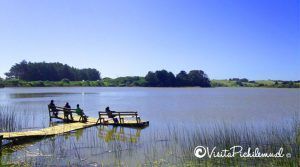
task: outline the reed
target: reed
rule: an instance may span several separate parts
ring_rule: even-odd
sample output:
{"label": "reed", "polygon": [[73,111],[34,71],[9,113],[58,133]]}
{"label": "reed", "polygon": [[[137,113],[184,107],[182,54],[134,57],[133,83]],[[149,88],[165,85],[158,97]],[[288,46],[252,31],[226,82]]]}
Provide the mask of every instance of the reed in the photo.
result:
{"label": "reed", "polygon": [[[141,135],[140,139],[131,139],[125,140],[123,132],[109,127],[94,127],[48,138],[35,142],[31,143],[32,147],[26,146],[22,148],[11,151],[11,155],[3,157],[3,162],[22,166],[26,165],[31,166],[51,166],[55,165],[68,166],[88,166],[92,165],[105,166],[257,166],[297,166],[300,158],[300,122],[299,116],[295,114],[294,119],[282,125],[276,124],[261,128],[253,125],[234,125],[226,123],[214,123],[210,128],[205,128],[196,125],[192,129],[188,127],[183,127],[179,125],[170,125],[157,130],[148,132],[145,136]],[[242,146],[244,149],[249,147],[253,149],[257,147],[263,152],[268,152],[272,153],[277,152],[280,147],[284,148],[284,153],[291,153],[291,158],[242,158],[238,157],[232,158],[209,158],[207,157],[200,159],[194,156],[194,148],[199,145],[204,146],[209,148],[226,149],[236,145]],[[131,129],[125,129],[127,134],[134,135],[135,130]],[[108,131],[105,137],[101,136],[101,133],[108,129]],[[114,135],[109,134],[114,132]],[[18,159],[15,157],[22,157]]]}
{"label": "reed", "polygon": [[[154,134],[152,140],[157,142],[145,148],[145,164],[151,166],[155,165],[164,166],[197,166],[201,165],[210,166],[252,166],[256,165],[269,166],[297,166],[300,158],[300,130],[299,117],[293,117],[295,118],[290,124],[282,126],[273,126],[258,130],[252,126],[242,126],[238,128],[225,124],[215,124],[214,128],[205,129],[198,127],[192,130],[185,129],[175,126],[169,127],[169,131],[158,138]],[[260,152],[269,153],[276,153],[281,146],[285,153],[292,153],[290,158],[285,157],[281,158],[242,158],[238,157],[232,158],[210,158],[206,157],[201,159],[194,157],[194,148],[199,145],[211,148],[215,147],[220,150],[224,149],[228,149],[233,146],[241,146],[245,149],[252,148],[252,149],[259,148]],[[160,140],[163,139],[164,143],[159,143]]]}
{"label": "reed", "polygon": [[26,105],[20,104],[18,105],[0,105],[0,132],[9,132],[25,130],[43,128],[49,126],[49,122],[44,120],[48,120],[48,114],[46,109],[45,106],[35,105]]}
{"label": "reed", "polygon": [[10,108],[6,106],[0,106],[0,132],[15,131],[18,129],[20,129],[21,125],[16,121],[16,112],[12,111],[11,108]]}

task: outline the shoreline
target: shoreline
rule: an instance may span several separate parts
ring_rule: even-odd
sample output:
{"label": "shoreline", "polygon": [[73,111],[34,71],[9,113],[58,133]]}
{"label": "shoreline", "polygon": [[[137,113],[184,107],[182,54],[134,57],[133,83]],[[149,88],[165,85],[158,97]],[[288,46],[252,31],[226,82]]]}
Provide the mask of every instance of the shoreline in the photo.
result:
{"label": "shoreline", "polygon": [[114,82],[118,79],[113,79],[109,81],[104,79],[95,81],[68,81],[64,80],[60,81],[26,81],[14,79],[9,80],[2,80],[0,83],[0,88],[9,87],[132,87],[155,88],[217,88],[221,87],[236,88],[300,88],[300,81],[293,81],[271,80],[254,80],[250,81],[232,80],[216,80],[214,79],[210,80],[210,85],[205,87],[197,86],[178,86],[174,84],[173,86],[151,86],[146,83],[142,84],[138,84],[135,82],[130,82],[127,80],[120,82]]}
{"label": "shoreline", "polygon": [[170,89],[175,88],[173,89],[180,88],[184,89],[187,88],[193,88],[197,89],[198,88],[206,89],[221,88],[262,88],[279,89],[299,89],[300,87],[246,87],[248,86],[234,87],[219,86],[217,87],[185,87],[155,87],[137,86],[8,86],[4,87],[0,87],[0,89],[9,88],[156,88],[158,89],[163,88]]}

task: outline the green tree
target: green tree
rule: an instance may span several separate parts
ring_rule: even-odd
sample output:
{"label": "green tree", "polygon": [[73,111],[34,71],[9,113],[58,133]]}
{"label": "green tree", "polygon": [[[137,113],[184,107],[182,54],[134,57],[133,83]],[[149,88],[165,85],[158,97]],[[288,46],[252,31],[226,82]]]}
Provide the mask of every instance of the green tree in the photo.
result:
{"label": "green tree", "polygon": [[181,72],[177,74],[176,77],[176,85],[179,86],[191,86],[191,84],[188,74],[184,71],[179,71]]}
{"label": "green tree", "polygon": [[150,71],[149,71],[145,77],[146,83],[147,86],[151,86],[154,87],[158,86],[159,82],[158,78],[157,78],[156,74]]}
{"label": "green tree", "polygon": [[0,88],[3,88],[4,87],[4,83],[2,78],[0,76]]}
{"label": "green tree", "polygon": [[61,80],[61,82],[66,83],[70,83],[70,80],[66,78],[65,78]]}
{"label": "green tree", "polygon": [[28,63],[25,60],[21,61],[18,65],[17,63],[11,67],[10,71],[4,74],[10,79],[11,78],[22,79],[26,80],[28,77],[29,72],[27,67],[28,65]]}
{"label": "green tree", "polygon": [[242,82],[248,82],[250,81],[246,78],[243,78],[239,80]]}
{"label": "green tree", "polygon": [[175,86],[175,79],[176,81],[174,74],[170,72],[168,72],[165,70],[159,70],[161,71],[156,71],[155,74],[158,80],[158,86],[163,87],[168,87]]}
{"label": "green tree", "polygon": [[191,81],[191,86],[209,87],[211,86],[210,81],[207,75],[201,70],[191,70],[188,75],[189,77],[190,83]]}
{"label": "green tree", "polygon": [[150,71],[145,77],[146,82],[146,86],[159,87],[171,87],[176,85],[176,79],[173,73],[165,70],[159,70],[161,71],[157,71],[154,73]]}
{"label": "green tree", "polygon": [[59,81],[65,78],[70,80],[71,81],[78,81],[85,80],[96,81],[101,79],[99,70],[89,68],[87,69],[79,69],[72,67],[68,66],[67,64],[55,63],[37,62],[39,63],[26,62],[24,59],[23,61],[14,65],[10,68],[9,72],[5,73],[8,79],[14,78],[17,79],[28,81],[37,81],[39,80],[44,81],[48,80],[49,81]]}

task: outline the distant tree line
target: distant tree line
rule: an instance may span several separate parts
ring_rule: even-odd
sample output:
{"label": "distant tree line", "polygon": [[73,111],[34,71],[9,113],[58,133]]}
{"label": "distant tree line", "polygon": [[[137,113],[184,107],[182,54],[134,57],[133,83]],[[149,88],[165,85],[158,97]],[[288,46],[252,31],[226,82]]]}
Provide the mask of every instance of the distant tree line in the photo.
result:
{"label": "distant tree line", "polygon": [[5,87],[39,87],[62,86],[92,86],[115,87],[192,87],[196,86],[201,87],[263,87],[286,88],[300,88],[300,81],[264,80],[249,80],[246,78],[231,78],[227,80],[210,80],[203,70],[192,70],[188,72],[182,71],[175,75],[171,72],[164,70],[160,70],[153,72],[149,71],[145,77],[135,76],[120,77],[113,79],[108,77],[101,79],[99,70],[89,68],[83,69],[78,69],[62,63],[51,63],[41,62],[35,63],[24,61],[21,62],[14,65],[10,68],[9,72],[5,73],[6,79],[0,78],[0,88]]}
{"label": "distant tree line", "polygon": [[[60,83],[52,83],[55,85],[69,85],[73,84],[80,85],[85,85],[89,83],[81,82],[74,82],[70,83],[70,81],[101,81],[100,73],[98,70],[89,68],[85,69],[78,69],[70,66],[66,64],[58,63],[34,62],[28,62],[24,60],[23,61],[14,65],[10,68],[9,72],[5,73],[6,77],[5,85],[27,85],[38,86],[49,85],[49,82],[34,82],[26,83],[23,81],[55,81]],[[154,72],[150,71],[148,73],[145,77],[134,76],[120,77],[114,79],[108,78],[104,78],[103,81],[99,82],[92,83],[93,86],[133,86],[156,87],[186,87],[190,86],[209,87],[211,86],[210,81],[207,75],[201,70],[192,70],[188,73],[184,71],[180,71],[176,76],[171,72],[164,70],[159,70]]]}
{"label": "distant tree line", "polygon": [[89,68],[85,69],[78,69],[65,64],[59,63],[52,63],[40,62],[34,63],[23,60],[23,61],[14,65],[10,68],[9,72],[5,73],[6,77],[9,79],[17,79],[27,81],[60,81],[64,79],[66,79],[72,81],[80,81],[85,80],[94,81],[99,80],[101,79],[99,70]]}
{"label": "distant tree line", "polygon": [[211,86],[210,81],[207,75],[201,70],[193,70],[188,73],[184,71],[179,72],[176,76],[171,72],[169,72],[165,70],[159,70],[154,72],[150,71],[149,71],[145,77],[133,76],[119,77],[114,79],[106,77],[107,78],[103,78],[102,83],[103,86],[112,86],[131,87],[135,86],[152,87],[188,87],[190,86],[209,87]]}
{"label": "distant tree line", "polygon": [[176,76],[171,72],[169,72],[165,70],[159,70],[161,71],[152,72],[150,71],[145,77],[145,86],[156,87],[183,87],[194,86],[205,87],[209,87],[211,86],[210,81],[207,75],[201,70],[193,70],[188,73],[184,71],[179,72]]}
{"label": "distant tree line", "polygon": [[255,81],[250,81],[246,78],[240,78],[242,79],[238,78],[230,78],[229,81],[235,81],[238,86],[243,86],[245,82],[248,83],[246,82],[255,83]]}
{"label": "distant tree line", "polygon": [[248,82],[250,81],[246,78],[240,78],[242,79],[238,78],[230,78],[229,81],[233,81],[244,82]]}

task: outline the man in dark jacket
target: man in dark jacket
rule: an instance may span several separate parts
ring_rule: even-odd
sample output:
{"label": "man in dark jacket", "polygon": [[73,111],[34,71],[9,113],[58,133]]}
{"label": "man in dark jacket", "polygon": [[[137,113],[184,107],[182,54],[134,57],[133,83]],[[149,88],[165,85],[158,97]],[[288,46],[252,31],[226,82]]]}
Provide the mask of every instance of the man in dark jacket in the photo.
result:
{"label": "man in dark jacket", "polygon": [[51,112],[53,112],[53,115],[56,117],[58,117],[58,111],[55,104],[54,105],[54,100],[51,100],[50,104],[48,106]]}
{"label": "man in dark jacket", "polygon": [[71,108],[68,102],[67,102],[64,107],[64,115],[65,119],[69,120],[69,114],[70,116],[70,120],[74,121],[73,120],[73,118]]}
{"label": "man in dark jacket", "polygon": [[107,113],[108,117],[108,118],[112,118],[115,124],[117,124],[119,122],[117,118],[114,117],[117,115],[112,114],[116,111],[111,111],[109,107],[106,107],[105,112]]}

